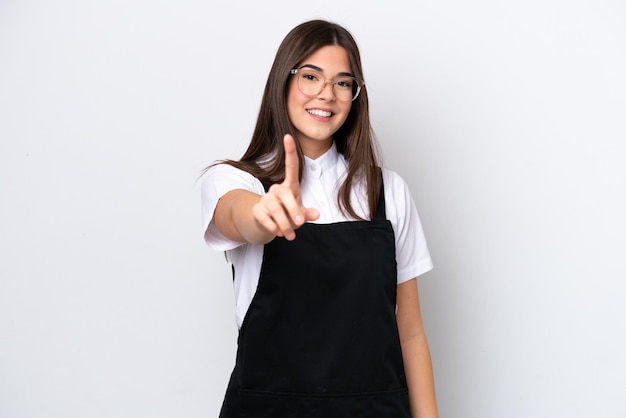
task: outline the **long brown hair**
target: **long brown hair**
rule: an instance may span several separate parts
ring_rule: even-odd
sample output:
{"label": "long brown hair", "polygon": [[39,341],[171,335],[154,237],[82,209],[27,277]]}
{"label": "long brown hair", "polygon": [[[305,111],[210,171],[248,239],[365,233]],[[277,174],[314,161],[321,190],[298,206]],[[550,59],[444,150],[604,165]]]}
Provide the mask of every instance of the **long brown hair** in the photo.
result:
{"label": "long brown hair", "polygon": [[[348,164],[348,173],[338,193],[338,204],[342,211],[357,219],[362,219],[356,213],[350,202],[350,192],[357,178],[366,181],[370,216],[374,215],[379,197],[381,184],[380,165],[376,141],[370,122],[367,89],[363,82],[364,78],[358,46],[350,33],[340,25],[322,20],[312,20],[301,24],[292,29],[283,40],[277,52],[267,80],[256,125],[248,148],[239,161],[225,160],[218,162],[232,165],[248,172],[263,182],[276,183],[284,181],[284,167],[285,155],[282,140],[285,134],[290,134],[296,138],[295,129],[288,116],[287,107],[287,99],[290,70],[297,67],[306,58],[322,47],[334,45],[341,46],[347,51],[353,74],[362,84],[361,92],[353,103],[349,114],[345,122],[333,136],[337,149],[344,157]],[[301,179],[304,165],[303,155],[297,140],[300,175]],[[264,161],[263,168],[258,165],[259,161]]]}

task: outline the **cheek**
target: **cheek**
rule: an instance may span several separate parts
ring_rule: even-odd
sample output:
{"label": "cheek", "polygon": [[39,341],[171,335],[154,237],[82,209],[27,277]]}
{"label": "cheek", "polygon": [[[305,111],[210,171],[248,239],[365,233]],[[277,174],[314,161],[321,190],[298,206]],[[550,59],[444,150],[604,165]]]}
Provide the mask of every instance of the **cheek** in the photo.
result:
{"label": "cheek", "polygon": [[342,107],[342,115],[343,121],[342,119],[342,124],[346,121],[350,113],[352,105],[351,101],[350,103],[345,104],[345,107]]}
{"label": "cheek", "polygon": [[308,97],[301,93],[297,85],[296,87],[293,83],[289,85],[289,90],[287,94],[287,106],[294,107],[298,106],[302,106],[304,103],[308,103],[312,98]]}
{"label": "cheek", "polygon": [[292,83],[288,86],[287,101],[287,106],[289,117],[291,118],[293,114],[296,110],[301,104],[302,100],[301,99],[299,91],[296,86]]}
{"label": "cheek", "polygon": [[299,90],[296,84],[295,79],[292,79],[288,86],[288,93],[287,95],[288,105],[297,104],[301,101],[303,96]]}

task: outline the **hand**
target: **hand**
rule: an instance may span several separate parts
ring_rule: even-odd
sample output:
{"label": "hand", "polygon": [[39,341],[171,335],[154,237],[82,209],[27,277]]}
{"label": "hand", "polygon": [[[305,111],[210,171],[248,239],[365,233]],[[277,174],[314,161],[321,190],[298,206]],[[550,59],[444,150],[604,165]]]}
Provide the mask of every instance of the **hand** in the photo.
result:
{"label": "hand", "polygon": [[272,185],[268,191],[252,209],[254,218],[258,224],[276,236],[283,236],[288,240],[295,239],[295,230],[306,222],[318,219],[320,214],[317,209],[302,207],[300,195],[300,186],[298,176],[299,163],[294,140],[291,135],[285,135],[283,140],[285,151],[285,180],[281,183]]}

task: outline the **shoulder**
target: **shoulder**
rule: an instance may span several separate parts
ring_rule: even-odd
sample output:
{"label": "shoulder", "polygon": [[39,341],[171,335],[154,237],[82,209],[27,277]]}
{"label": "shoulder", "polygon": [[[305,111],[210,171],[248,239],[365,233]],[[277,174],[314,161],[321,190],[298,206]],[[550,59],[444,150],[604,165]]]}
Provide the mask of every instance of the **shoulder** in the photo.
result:
{"label": "shoulder", "polygon": [[213,165],[212,165],[203,173],[202,178],[203,181],[217,181],[222,178],[227,178],[240,179],[244,181],[248,181],[252,182],[257,179],[251,174],[246,171],[233,166],[227,163],[218,163]]}
{"label": "shoulder", "polygon": [[387,218],[392,221],[395,227],[400,228],[404,225],[419,222],[419,217],[413,196],[407,183],[397,172],[387,169],[383,169],[383,179],[384,185],[385,203]]}
{"label": "shoulder", "polygon": [[203,174],[201,178],[201,183],[203,192],[212,192],[220,196],[231,190],[238,189],[244,189],[261,194],[265,191],[260,181],[251,174],[246,171],[225,163],[221,163],[209,167]]}
{"label": "shoulder", "polygon": [[386,168],[382,169],[384,187],[385,195],[387,201],[391,197],[393,201],[398,198],[407,199],[411,200],[411,194],[408,186],[405,180],[396,172]]}

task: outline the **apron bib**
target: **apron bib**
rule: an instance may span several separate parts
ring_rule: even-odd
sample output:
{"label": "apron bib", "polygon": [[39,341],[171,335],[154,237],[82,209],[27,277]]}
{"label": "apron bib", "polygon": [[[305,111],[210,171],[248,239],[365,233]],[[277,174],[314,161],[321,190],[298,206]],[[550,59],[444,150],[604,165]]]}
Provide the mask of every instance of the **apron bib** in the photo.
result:
{"label": "apron bib", "polygon": [[390,222],[385,218],[384,199],[382,194],[374,220],[323,224],[308,223],[299,228],[294,242],[278,238],[265,245],[259,283],[239,333],[236,362],[219,418],[355,418],[410,418],[407,387],[395,315],[397,279],[394,233]]}

